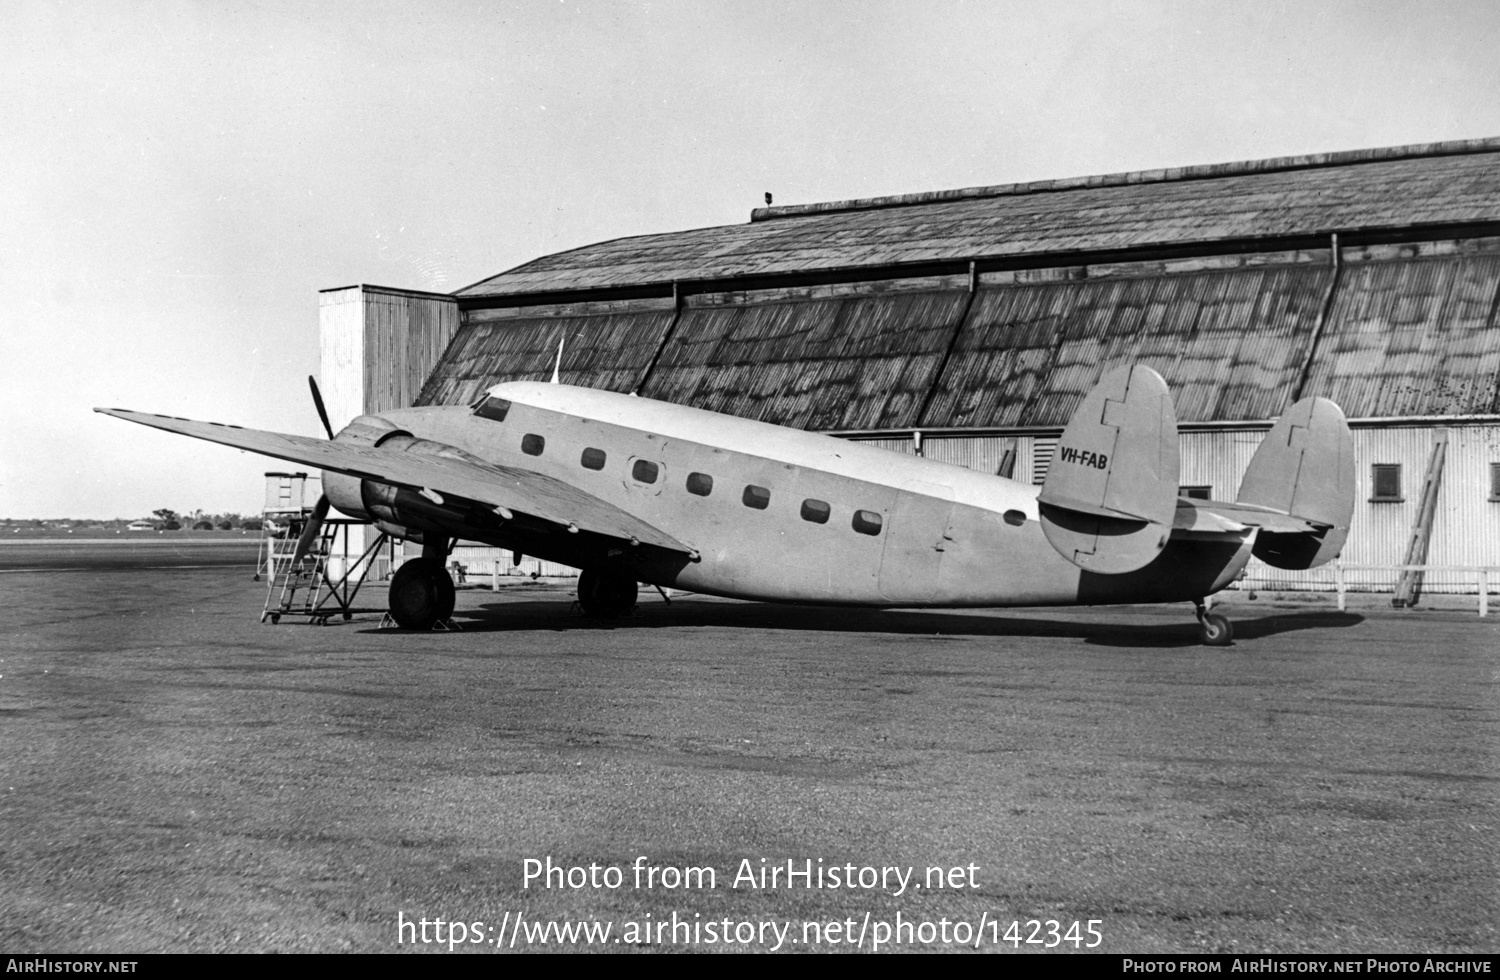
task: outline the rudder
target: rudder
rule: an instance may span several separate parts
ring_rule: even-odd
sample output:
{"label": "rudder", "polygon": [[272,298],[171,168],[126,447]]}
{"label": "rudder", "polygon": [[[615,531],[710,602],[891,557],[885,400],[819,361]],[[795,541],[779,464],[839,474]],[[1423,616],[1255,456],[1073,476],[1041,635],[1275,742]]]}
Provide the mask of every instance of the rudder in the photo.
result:
{"label": "rudder", "polygon": [[1049,542],[1065,558],[1084,569],[1105,574],[1122,574],[1148,565],[1167,544],[1175,514],[1179,472],[1178,436],[1172,399],[1163,378],[1150,368],[1137,365],[1106,373],[1073,414],[1059,442],[1038,500],[1042,527]]}
{"label": "rudder", "polygon": [[1308,398],[1294,404],[1273,426],[1254,455],[1239,488],[1237,502],[1295,516],[1325,526],[1322,532],[1286,533],[1259,532],[1253,554],[1274,567],[1292,570],[1308,569],[1327,562],[1338,554],[1346,540],[1355,499],[1355,467],[1352,435],[1339,405],[1327,398]]}

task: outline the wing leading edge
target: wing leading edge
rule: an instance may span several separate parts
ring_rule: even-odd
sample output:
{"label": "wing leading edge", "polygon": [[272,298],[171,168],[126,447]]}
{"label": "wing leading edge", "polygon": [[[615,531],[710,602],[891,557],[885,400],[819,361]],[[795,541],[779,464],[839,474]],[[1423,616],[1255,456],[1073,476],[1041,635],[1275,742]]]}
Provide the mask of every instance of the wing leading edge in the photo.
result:
{"label": "wing leading edge", "polygon": [[119,409],[95,408],[97,412],[144,425],[277,458],[420,491],[429,490],[465,498],[560,525],[692,555],[694,550],[670,535],[619,508],[561,480],[529,470],[497,464],[479,463],[442,456],[421,455],[216,423],[203,422]]}

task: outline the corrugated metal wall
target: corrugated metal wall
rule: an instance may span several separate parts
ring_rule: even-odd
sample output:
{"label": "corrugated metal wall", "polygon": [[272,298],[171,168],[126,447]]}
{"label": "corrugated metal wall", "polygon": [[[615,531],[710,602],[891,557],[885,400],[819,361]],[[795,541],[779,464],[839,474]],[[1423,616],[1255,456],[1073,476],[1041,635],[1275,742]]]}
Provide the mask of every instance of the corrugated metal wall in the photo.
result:
{"label": "corrugated metal wall", "polygon": [[798,428],[823,429],[894,428],[911,426],[969,298],[965,289],[684,308],[669,345],[640,394],[649,397]]}
{"label": "corrugated metal wall", "polygon": [[[449,564],[456,562],[463,566],[470,584],[487,584],[497,570],[502,579],[513,581],[535,577],[576,577],[579,571],[568,566],[546,561],[529,556],[523,556],[519,565],[513,564],[512,551],[479,545],[460,545],[453,548],[449,557]],[[405,557],[420,557],[420,547],[412,546],[407,550]]]}
{"label": "corrugated metal wall", "polygon": [[[1356,500],[1349,539],[1340,558],[1347,565],[1393,565],[1403,562],[1417,512],[1437,427],[1404,426],[1355,428]],[[1500,566],[1500,501],[1489,501],[1489,466],[1500,461],[1500,424],[1451,427],[1427,565]],[[1244,473],[1263,438],[1264,431],[1224,430],[1180,433],[1181,485],[1210,485],[1212,498],[1233,501]],[[947,436],[923,439],[924,456],[993,474],[1009,436]],[[1267,589],[1333,589],[1335,580],[1330,566],[1306,572],[1286,572],[1255,561],[1240,587]],[[1372,467],[1376,464],[1401,464],[1404,498],[1403,502],[1372,502]],[[1055,438],[1022,435],[1015,438],[1019,455],[1015,479],[1033,483],[1038,446],[1055,445]],[[1432,592],[1474,592],[1477,580],[1470,574],[1430,573],[1423,587]],[[1345,578],[1351,588],[1390,591],[1396,574],[1379,571],[1350,571]],[[912,440],[861,438],[860,442],[910,453]]]}
{"label": "corrugated metal wall", "polygon": [[365,340],[363,411],[372,412],[413,406],[426,380],[438,363],[457,331],[459,320],[456,302],[449,298],[361,287],[363,295]]}

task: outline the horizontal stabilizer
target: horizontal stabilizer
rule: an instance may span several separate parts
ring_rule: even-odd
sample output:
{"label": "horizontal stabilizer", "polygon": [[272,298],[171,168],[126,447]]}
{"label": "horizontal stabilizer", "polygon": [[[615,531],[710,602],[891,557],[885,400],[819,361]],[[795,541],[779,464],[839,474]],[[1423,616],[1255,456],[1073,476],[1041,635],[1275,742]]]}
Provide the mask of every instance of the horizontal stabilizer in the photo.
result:
{"label": "horizontal stabilizer", "polygon": [[1237,495],[1238,504],[1291,518],[1303,527],[1265,524],[1256,540],[1253,555],[1276,568],[1299,570],[1318,566],[1336,557],[1346,540],[1355,500],[1355,467],[1352,436],[1340,406],[1325,398],[1308,398],[1294,404],[1272,427],[1251,460]]}
{"label": "horizontal stabilizer", "polygon": [[1175,519],[1178,492],[1179,450],[1174,408],[1165,381],[1149,367],[1119,368],[1103,377],[1075,411],[1058,443],[1038,502],[1042,527],[1048,540],[1061,555],[1082,568],[1102,574],[1121,574],[1146,566],[1164,549]]}

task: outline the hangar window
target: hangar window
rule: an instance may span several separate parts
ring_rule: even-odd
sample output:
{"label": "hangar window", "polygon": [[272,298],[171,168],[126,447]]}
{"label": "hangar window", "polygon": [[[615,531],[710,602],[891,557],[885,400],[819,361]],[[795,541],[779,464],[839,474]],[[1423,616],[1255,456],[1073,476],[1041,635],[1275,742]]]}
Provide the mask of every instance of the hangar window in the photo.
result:
{"label": "hangar window", "polygon": [[1403,501],[1401,479],[1401,464],[1372,464],[1372,502],[1399,502]]}
{"label": "hangar window", "polygon": [[656,463],[642,459],[637,459],[632,468],[632,477],[640,483],[653,484],[657,481],[659,474],[659,468]]}
{"label": "hangar window", "polygon": [[495,397],[487,397],[475,408],[475,414],[481,417],[500,422],[504,421],[511,406],[511,401]]}
{"label": "hangar window", "polygon": [[692,495],[707,496],[711,494],[713,485],[713,478],[709,475],[696,472],[688,473],[686,481],[686,488]]}
{"label": "hangar window", "polygon": [[584,468],[592,470],[602,470],[605,466],[607,457],[604,451],[594,448],[585,448],[582,452],[580,462]]}
{"label": "hangar window", "polygon": [[1032,484],[1041,487],[1044,483],[1056,450],[1058,439],[1054,438],[1036,438],[1033,443],[1032,452]]}
{"label": "hangar window", "polygon": [[1189,486],[1180,486],[1179,491],[1179,495],[1190,499],[1207,500],[1211,500],[1211,485],[1193,485]]}
{"label": "hangar window", "polygon": [[830,505],[826,502],[814,499],[807,499],[802,502],[800,514],[802,519],[814,523],[823,524],[828,522],[831,511]]}
{"label": "hangar window", "polygon": [[534,456],[538,456],[543,453],[545,446],[545,441],[544,437],[534,434],[525,434],[522,439],[521,446],[523,453]]}
{"label": "hangar window", "polygon": [[753,485],[746,485],[742,498],[744,505],[751,508],[764,510],[768,507],[770,498],[770,491],[765,488]]}
{"label": "hangar window", "polygon": [[856,510],[852,520],[852,527],[858,533],[870,535],[879,535],[882,528],[882,516],[877,512],[862,510]]}
{"label": "hangar window", "polygon": [[1500,501],[1500,462],[1492,462],[1489,464],[1490,484],[1490,488],[1489,501]]}

